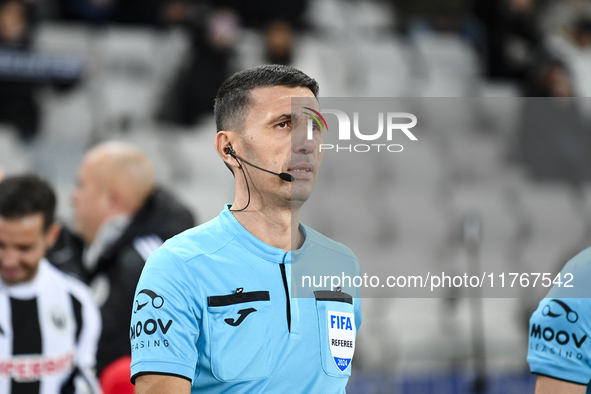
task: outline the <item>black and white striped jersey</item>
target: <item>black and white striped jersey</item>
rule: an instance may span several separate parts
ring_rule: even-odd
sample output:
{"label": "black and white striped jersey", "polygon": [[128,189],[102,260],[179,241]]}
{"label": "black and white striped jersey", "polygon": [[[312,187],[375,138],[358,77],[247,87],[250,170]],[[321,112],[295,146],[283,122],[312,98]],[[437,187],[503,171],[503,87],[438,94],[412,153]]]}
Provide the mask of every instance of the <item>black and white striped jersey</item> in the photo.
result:
{"label": "black and white striped jersey", "polygon": [[81,282],[59,270],[44,259],[39,263],[39,270],[33,281],[14,285],[7,285],[0,280],[0,393],[23,394],[54,394],[99,392],[98,385],[94,371],[96,360],[97,345],[101,330],[101,319],[99,311],[92,298],[88,287]]}

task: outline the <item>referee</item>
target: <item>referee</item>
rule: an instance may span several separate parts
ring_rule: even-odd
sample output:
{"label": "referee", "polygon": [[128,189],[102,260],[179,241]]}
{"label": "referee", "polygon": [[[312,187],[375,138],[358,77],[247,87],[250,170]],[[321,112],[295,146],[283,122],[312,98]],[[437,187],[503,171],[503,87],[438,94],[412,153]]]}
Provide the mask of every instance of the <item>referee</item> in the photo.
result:
{"label": "referee", "polygon": [[292,109],[292,98],[304,98],[307,107],[319,112],[317,82],[298,70],[287,66],[266,65],[233,74],[220,88],[215,101],[216,135],[214,147],[235,178],[236,196],[233,204],[225,206],[217,218],[172,238],[149,257],[136,289],[130,332],[132,352],[131,377],[138,393],[343,393],[350,374],[356,334],[361,322],[360,300],[337,288],[317,291],[309,298],[292,297],[291,280],[292,248],[296,259],[304,259],[311,265],[337,261],[342,266],[359,268],[359,261],[348,248],[299,223],[300,209],[312,192],[322,159],[318,146],[322,141],[322,129],[315,129],[309,140],[305,131],[291,125],[304,119]]}

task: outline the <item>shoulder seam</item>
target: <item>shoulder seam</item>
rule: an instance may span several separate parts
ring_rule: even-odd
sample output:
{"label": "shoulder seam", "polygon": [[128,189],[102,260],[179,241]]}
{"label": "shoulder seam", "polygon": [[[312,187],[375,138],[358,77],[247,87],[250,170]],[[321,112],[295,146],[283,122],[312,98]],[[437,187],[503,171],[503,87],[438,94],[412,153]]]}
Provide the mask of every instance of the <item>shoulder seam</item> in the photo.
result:
{"label": "shoulder seam", "polygon": [[348,251],[348,254],[342,251],[335,247],[332,247],[323,243],[321,243],[312,239],[309,239],[309,242],[334,252],[348,257],[353,259],[358,260],[358,259],[354,252],[350,248],[343,244],[330,238],[307,226],[306,225],[306,229],[314,233],[316,237],[323,237],[333,243]]}
{"label": "shoulder seam", "polygon": [[[345,253],[335,248],[329,247],[328,246],[314,241],[310,241],[310,242],[329,250],[333,251],[334,252],[353,259],[358,260],[358,259],[354,254],[351,250],[350,253],[351,254]],[[346,248],[350,250],[349,248],[343,245]]]}
{"label": "shoulder seam", "polygon": [[167,247],[159,248],[159,250],[166,251],[175,257],[180,261],[184,263],[188,263],[193,260],[199,257],[204,256],[215,253],[221,249],[227,246],[230,242],[234,241],[235,237],[232,233],[228,240],[216,249],[210,251],[204,252],[206,251],[200,251],[199,253],[192,255],[188,258],[184,258],[175,251],[172,248],[178,244],[182,239],[175,240],[174,243]]}

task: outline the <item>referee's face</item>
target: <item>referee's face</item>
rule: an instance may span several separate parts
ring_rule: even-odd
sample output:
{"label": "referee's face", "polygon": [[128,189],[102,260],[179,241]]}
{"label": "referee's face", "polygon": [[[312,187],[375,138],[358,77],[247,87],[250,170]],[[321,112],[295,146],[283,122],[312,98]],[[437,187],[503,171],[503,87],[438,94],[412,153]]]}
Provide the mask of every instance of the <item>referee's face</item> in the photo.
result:
{"label": "referee's face", "polygon": [[38,270],[39,263],[45,254],[47,249],[54,243],[59,233],[59,227],[54,224],[47,230],[44,229],[44,219],[42,213],[37,213],[20,218],[8,219],[0,217],[0,276],[5,283],[10,284],[14,284],[31,281],[35,276]]}
{"label": "referee's face", "polygon": [[313,139],[307,140],[305,121],[301,112],[292,111],[291,98],[306,98],[306,106],[319,110],[318,102],[309,88],[297,87],[272,86],[272,87],[255,88],[251,93],[250,97],[252,104],[245,121],[244,129],[239,132],[241,146],[237,146],[239,152],[244,152],[245,159],[265,168],[278,173],[284,172],[293,175],[294,182],[286,182],[277,177],[261,171],[248,171],[258,193],[262,195],[263,199],[274,198],[288,204],[293,208],[299,208],[309,197],[315,184],[323,155],[318,150],[318,144],[322,142],[322,133],[315,133]]}

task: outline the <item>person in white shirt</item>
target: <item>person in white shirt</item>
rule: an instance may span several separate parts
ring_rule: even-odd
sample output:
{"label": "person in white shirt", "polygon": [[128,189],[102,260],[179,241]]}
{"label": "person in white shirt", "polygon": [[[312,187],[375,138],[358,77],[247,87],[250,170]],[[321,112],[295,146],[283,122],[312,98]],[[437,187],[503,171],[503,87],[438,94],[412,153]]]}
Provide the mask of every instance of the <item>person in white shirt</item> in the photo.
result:
{"label": "person in white shirt", "polygon": [[100,393],[94,369],[95,365],[97,345],[101,329],[100,313],[90,294],[90,289],[80,281],[58,270],[44,258],[47,249],[52,246],[59,234],[60,228],[54,221],[56,198],[50,186],[35,175],[6,177],[0,184],[0,393],[64,394],[68,393]]}

